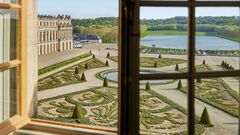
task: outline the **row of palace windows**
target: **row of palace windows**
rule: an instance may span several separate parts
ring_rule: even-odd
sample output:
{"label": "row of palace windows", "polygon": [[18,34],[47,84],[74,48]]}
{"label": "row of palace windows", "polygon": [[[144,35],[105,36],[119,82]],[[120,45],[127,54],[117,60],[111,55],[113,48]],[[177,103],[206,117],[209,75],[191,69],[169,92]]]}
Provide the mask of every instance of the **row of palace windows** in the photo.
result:
{"label": "row of palace windows", "polygon": [[[41,26],[56,26],[57,24],[57,22],[52,22],[40,21],[39,24]],[[61,23],[61,22],[58,24],[63,25],[71,25],[71,22],[65,22]]]}
{"label": "row of palace windows", "polygon": [[[39,42],[45,41],[49,41],[56,40],[58,36],[58,35],[57,31],[48,31],[44,32],[39,32],[38,39]],[[62,35],[60,35],[61,37],[59,38],[71,38],[72,36],[71,35],[72,31],[67,31],[63,33],[59,33]]]}

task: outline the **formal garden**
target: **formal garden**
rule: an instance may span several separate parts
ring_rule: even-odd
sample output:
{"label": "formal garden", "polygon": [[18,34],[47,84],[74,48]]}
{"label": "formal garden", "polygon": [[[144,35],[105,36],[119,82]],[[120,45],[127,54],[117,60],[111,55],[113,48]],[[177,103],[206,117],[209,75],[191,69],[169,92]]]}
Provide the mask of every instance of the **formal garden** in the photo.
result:
{"label": "formal garden", "polygon": [[75,65],[71,67],[58,72],[44,78],[39,80],[38,89],[39,91],[54,88],[64,86],[72,84],[79,83],[87,81],[87,80],[85,77],[84,71],[95,68],[99,68],[107,66],[105,64],[99,60],[93,55],[93,58],[90,59],[79,63],[80,64]]}
{"label": "formal garden", "polygon": [[[226,112],[233,116],[238,117],[239,115],[239,97],[238,93],[231,88],[222,78],[206,78],[202,79],[197,79],[195,85],[195,94],[196,98],[217,108]],[[206,64],[201,64],[203,65],[197,65],[196,68],[197,71],[209,71],[213,69],[208,65]],[[178,87],[182,92],[187,93],[187,87],[185,86],[181,87]],[[181,72],[186,71],[186,68],[184,68],[180,70],[183,71]]]}
{"label": "formal garden", "polygon": [[[105,85],[105,87],[98,87],[77,92],[42,100],[39,101],[38,112],[38,118],[48,120],[52,120],[72,123],[81,124],[92,125],[104,127],[115,128],[117,127],[117,119],[118,115],[117,106],[117,88]],[[140,126],[141,132],[148,134],[150,133],[152,134],[156,133],[161,134],[186,134],[187,126],[187,113],[185,109],[163,96],[150,89],[149,86],[144,89],[140,90]],[[196,117],[196,133],[201,134],[204,130],[204,126],[201,122],[199,117]]]}
{"label": "formal garden", "polygon": [[[172,65],[179,64],[187,62],[187,61],[183,59],[173,58],[164,58],[160,55],[159,54],[158,58],[154,57],[140,57],[140,66],[143,67],[153,68],[160,67],[168,66]],[[112,60],[117,62],[118,57],[116,56],[109,56],[108,58]]]}

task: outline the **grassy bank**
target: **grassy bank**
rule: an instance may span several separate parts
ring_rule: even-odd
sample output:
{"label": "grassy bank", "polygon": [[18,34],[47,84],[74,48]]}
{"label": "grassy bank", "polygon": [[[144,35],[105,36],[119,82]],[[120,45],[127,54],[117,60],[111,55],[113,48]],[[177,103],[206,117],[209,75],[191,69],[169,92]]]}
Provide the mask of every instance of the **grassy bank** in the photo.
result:
{"label": "grassy bank", "polygon": [[[187,31],[183,31],[173,30],[163,30],[159,31],[145,31],[142,33],[141,34],[141,38],[142,38],[149,35],[186,35],[187,33]],[[197,32],[196,35],[200,36],[204,36],[208,34],[205,32]]]}

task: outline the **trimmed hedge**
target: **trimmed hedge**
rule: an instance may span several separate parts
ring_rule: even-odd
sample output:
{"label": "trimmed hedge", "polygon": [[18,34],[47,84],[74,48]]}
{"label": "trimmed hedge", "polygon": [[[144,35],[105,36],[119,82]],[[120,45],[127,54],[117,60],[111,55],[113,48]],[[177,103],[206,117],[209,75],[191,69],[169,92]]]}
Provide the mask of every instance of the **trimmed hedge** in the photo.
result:
{"label": "trimmed hedge", "polygon": [[88,57],[92,55],[91,53],[87,53],[70,59],[68,60],[63,61],[52,65],[38,70],[38,75],[41,75],[54,70],[66,65],[73,63],[80,60]]}

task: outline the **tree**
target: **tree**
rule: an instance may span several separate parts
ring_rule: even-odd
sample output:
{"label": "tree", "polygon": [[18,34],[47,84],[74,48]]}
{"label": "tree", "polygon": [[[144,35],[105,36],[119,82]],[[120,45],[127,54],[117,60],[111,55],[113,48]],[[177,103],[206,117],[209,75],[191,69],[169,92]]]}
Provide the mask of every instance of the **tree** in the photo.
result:
{"label": "tree", "polygon": [[108,51],[107,58],[110,58],[110,53]]}
{"label": "tree", "polygon": [[200,120],[202,124],[208,125],[212,125],[210,119],[208,112],[206,107],[205,107],[202,113]]}
{"label": "tree", "polygon": [[105,65],[105,66],[109,66],[109,64],[108,60],[106,60]]}
{"label": "tree", "polygon": [[88,63],[85,63],[85,69],[88,69]]}
{"label": "tree", "polygon": [[182,88],[182,84],[181,80],[179,80],[177,88],[180,89]]}
{"label": "tree", "polygon": [[108,87],[108,81],[106,77],[105,76],[103,83],[103,87]]}
{"label": "tree", "polygon": [[202,83],[202,80],[199,78],[198,77],[196,82],[198,83]]}
{"label": "tree", "polygon": [[157,67],[157,62],[155,60],[154,67]]}
{"label": "tree", "polygon": [[205,66],[206,63],[204,58],[202,65],[203,63]]}
{"label": "tree", "polygon": [[95,54],[93,54],[93,60],[95,58]]}
{"label": "tree", "polygon": [[81,79],[83,81],[87,81],[85,75],[83,71]]}
{"label": "tree", "polygon": [[77,66],[75,69],[75,74],[79,74],[79,71]]}
{"label": "tree", "polygon": [[151,90],[151,87],[149,82],[148,80],[145,88],[147,90]]}
{"label": "tree", "polygon": [[161,54],[159,54],[158,58],[162,58]]}
{"label": "tree", "polygon": [[84,115],[83,115],[79,106],[80,105],[76,105],[74,110],[73,113],[72,118],[75,119],[83,119],[84,117]]}
{"label": "tree", "polygon": [[175,69],[175,71],[179,71],[179,67],[178,64],[176,64]]}

